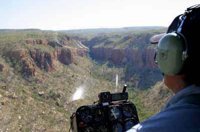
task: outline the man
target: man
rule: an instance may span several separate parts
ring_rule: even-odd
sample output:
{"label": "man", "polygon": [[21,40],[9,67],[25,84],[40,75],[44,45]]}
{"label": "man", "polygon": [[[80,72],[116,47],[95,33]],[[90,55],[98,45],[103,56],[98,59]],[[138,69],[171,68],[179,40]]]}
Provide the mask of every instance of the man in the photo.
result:
{"label": "man", "polygon": [[151,117],[145,121],[131,128],[128,132],[200,132],[200,63],[200,33],[199,35],[200,27],[200,5],[196,5],[188,8],[185,13],[180,15],[175,18],[169,27],[166,34],[154,36],[151,40],[152,43],[158,43],[157,49],[157,53],[155,59],[157,63],[159,68],[164,76],[164,82],[167,87],[172,90],[175,94],[167,104],[163,110],[159,113]]}

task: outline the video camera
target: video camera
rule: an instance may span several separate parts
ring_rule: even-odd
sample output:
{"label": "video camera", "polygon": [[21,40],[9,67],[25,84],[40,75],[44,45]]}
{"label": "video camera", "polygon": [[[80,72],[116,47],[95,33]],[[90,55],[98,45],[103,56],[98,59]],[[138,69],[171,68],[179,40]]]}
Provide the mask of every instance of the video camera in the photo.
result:
{"label": "video camera", "polygon": [[126,85],[124,85],[123,91],[120,93],[101,92],[98,97],[99,97],[99,100],[97,104],[81,106],[77,109],[75,113],[73,113],[70,119],[71,119],[71,130],[74,132],[123,132],[129,129],[136,124],[139,123],[139,120],[136,108],[134,104],[132,102],[128,101],[128,94],[126,91]]}

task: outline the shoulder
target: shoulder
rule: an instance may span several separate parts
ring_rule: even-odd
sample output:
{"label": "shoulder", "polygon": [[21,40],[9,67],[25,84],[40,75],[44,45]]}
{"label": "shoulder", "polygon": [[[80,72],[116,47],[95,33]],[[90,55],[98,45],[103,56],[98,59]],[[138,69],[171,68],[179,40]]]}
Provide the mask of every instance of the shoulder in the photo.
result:
{"label": "shoulder", "polygon": [[175,132],[179,131],[183,132],[194,131],[200,131],[200,107],[193,105],[187,104],[185,105],[177,105],[173,107],[166,109],[159,113],[153,116],[147,120],[139,124],[138,124],[128,131],[129,132],[170,132]]}
{"label": "shoulder", "polygon": [[177,94],[171,99],[163,110],[157,114],[151,117],[145,121],[138,124],[128,131],[129,132],[180,132],[178,131],[185,132],[200,132],[200,88],[195,86],[189,86]]}

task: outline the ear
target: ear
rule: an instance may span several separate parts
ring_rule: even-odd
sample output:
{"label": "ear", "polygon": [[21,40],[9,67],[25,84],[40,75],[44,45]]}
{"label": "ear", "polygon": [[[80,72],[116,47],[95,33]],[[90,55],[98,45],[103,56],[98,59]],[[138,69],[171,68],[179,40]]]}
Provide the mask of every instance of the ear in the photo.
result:
{"label": "ear", "polygon": [[178,74],[181,70],[183,66],[184,61],[183,57],[185,53],[184,48],[184,40],[179,34],[175,33],[168,33],[159,41],[157,49],[157,53],[156,60],[161,71],[165,74],[170,75],[174,75]]}

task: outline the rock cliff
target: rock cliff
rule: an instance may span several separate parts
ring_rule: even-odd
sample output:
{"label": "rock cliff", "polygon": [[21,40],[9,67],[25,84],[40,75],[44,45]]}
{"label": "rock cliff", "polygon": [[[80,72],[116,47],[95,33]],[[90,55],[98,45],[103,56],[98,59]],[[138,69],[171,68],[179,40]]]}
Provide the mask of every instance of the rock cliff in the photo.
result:
{"label": "rock cliff", "polygon": [[[13,67],[17,68],[22,74],[25,77],[35,76],[38,68],[47,72],[55,71],[56,69],[56,65],[59,63],[63,63],[61,64],[68,65],[73,63],[77,63],[76,57],[83,57],[87,56],[88,52],[88,49],[86,48],[72,47],[60,44],[59,47],[53,47],[53,50],[50,44],[53,44],[53,42],[45,39],[27,39],[26,41],[25,39],[25,44],[30,45],[32,46],[28,48],[13,49],[6,52],[5,55],[10,61],[11,62]],[[42,45],[45,47],[40,48],[36,46],[38,45]],[[3,68],[3,65],[0,65],[0,69],[2,72]],[[47,49],[51,48],[51,50],[45,50],[45,48]],[[58,43],[59,42],[54,42],[54,43]],[[73,44],[76,45],[76,44],[77,43]]]}
{"label": "rock cliff", "polygon": [[153,46],[149,44],[149,40],[153,33],[145,32],[144,33],[134,34],[129,33],[128,35],[104,35],[96,36],[86,41],[85,39],[84,43],[90,47],[90,54],[91,58],[98,62],[107,62],[113,66],[120,67],[124,68],[125,73],[124,77],[125,81],[131,82],[134,86],[144,88],[150,87],[156,83],[158,81],[162,79],[162,77],[159,71],[157,66],[154,61],[155,50],[155,46]]}
{"label": "rock cliff", "polygon": [[129,63],[129,64],[133,64],[135,67],[140,68],[156,68],[156,66],[153,59],[154,57],[155,51],[156,50],[152,48],[142,49],[133,49],[129,48],[123,49],[119,49],[107,48],[102,47],[98,48],[91,48],[90,55],[91,53],[92,58],[94,58],[96,60],[104,61],[108,61],[113,64],[116,65],[125,65]]}
{"label": "rock cliff", "polygon": [[4,70],[4,65],[2,64],[0,64],[0,72],[3,72]]}

